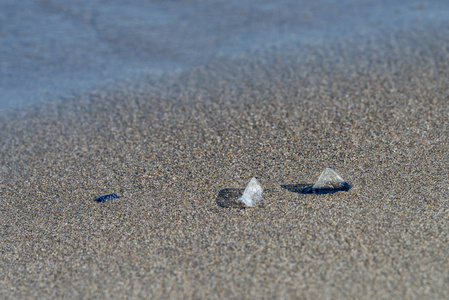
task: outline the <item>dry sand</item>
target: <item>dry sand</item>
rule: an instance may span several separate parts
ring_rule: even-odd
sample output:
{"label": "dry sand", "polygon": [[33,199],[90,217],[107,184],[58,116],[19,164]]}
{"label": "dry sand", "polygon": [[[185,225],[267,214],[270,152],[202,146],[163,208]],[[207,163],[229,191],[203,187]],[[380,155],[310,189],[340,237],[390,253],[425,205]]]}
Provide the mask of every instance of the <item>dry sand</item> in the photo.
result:
{"label": "dry sand", "polygon": [[[298,48],[275,50],[232,59],[219,59],[181,75],[122,87],[112,92],[99,90],[86,97],[47,104],[36,109],[2,116],[0,131],[0,211],[1,225],[0,248],[0,298],[255,298],[277,297],[314,299],[329,298],[449,298],[449,178],[449,127],[449,25],[435,27]],[[313,183],[326,166],[333,166],[353,187],[350,191],[324,195],[300,194],[281,186]],[[223,207],[239,195],[254,175],[265,188],[264,200],[253,208]],[[114,191],[122,197],[105,203],[95,203],[94,198]]]}

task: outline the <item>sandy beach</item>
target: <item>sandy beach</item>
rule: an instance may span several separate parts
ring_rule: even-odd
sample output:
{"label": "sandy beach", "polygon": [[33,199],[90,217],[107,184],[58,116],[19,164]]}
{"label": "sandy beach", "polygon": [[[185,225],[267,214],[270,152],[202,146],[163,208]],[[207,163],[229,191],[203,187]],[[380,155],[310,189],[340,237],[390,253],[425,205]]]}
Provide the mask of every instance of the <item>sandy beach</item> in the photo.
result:
{"label": "sandy beach", "polygon": [[[33,109],[17,111],[0,119],[0,211],[1,225],[0,248],[0,298],[84,298],[261,299],[284,298],[317,299],[449,299],[449,155],[449,25],[441,24],[369,37],[355,37],[294,49],[275,49],[229,58],[217,58],[188,72],[134,83],[109,90],[94,90],[89,95],[68,101],[51,102]],[[301,194],[285,187],[312,184],[327,166],[332,166],[352,187],[349,191],[323,195]],[[252,177],[257,177],[265,190],[262,202],[251,208],[222,205],[237,199]],[[96,197],[114,192],[121,197],[105,203],[95,203]]]}

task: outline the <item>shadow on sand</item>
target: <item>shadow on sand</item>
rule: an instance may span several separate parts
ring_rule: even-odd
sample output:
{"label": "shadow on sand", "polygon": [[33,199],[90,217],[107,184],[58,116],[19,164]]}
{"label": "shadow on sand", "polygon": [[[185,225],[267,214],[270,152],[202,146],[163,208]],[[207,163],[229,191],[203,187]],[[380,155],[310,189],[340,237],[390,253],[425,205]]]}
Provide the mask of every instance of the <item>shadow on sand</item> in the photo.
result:
{"label": "shadow on sand", "polygon": [[329,188],[313,189],[313,184],[293,184],[281,185],[281,187],[290,191],[291,192],[303,194],[332,194],[341,191],[349,191],[352,186],[346,183],[345,184],[345,185],[341,187],[335,188]]}
{"label": "shadow on sand", "polygon": [[226,188],[228,189],[224,189],[220,190],[215,201],[217,205],[223,208],[238,208],[243,209],[245,208],[243,204],[241,203],[237,203],[237,200],[243,195],[244,189]]}

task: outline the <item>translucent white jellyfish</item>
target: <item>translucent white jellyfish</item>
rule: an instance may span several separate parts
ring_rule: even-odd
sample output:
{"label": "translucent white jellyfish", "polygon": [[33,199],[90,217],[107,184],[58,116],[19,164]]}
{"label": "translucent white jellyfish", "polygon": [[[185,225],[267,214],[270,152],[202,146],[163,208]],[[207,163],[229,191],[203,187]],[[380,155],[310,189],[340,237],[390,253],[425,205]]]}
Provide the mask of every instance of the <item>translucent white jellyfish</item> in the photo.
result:
{"label": "translucent white jellyfish", "polygon": [[331,193],[339,191],[348,191],[351,187],[342,177],[331,168],[326,168],[321,174],[318,180],[312,187],[312,193]]}
{"label": "translucent white jellyfish", "polygon": [[262,200],[262,196],[263,190],[260,184],[257,180],[256,178],[252,178],[251,180],[244,191],[243,196],[236,201],[238,202],[242,202],[246,205],[250,207],[253,206]]}

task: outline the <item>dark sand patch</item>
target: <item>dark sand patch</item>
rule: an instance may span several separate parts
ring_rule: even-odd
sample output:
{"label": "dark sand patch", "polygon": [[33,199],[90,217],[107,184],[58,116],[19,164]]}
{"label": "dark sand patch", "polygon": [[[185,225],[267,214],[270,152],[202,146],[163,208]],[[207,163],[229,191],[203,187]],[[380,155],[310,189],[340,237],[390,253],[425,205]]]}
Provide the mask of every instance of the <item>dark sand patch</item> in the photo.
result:
{"label": "dark sand patch", "polygon": [[[22,112],[4,119],[0,129],[1,261],[0,289],[2,297],[145,298],[269,298],[285,296],[291,298],[448,298],[449,270],[449,182],[448,178],[449,96],[449,29],[443,26],[419,31],[401,32],[367,40],[350,41],[309,49],[307,54],[281,51],[228,61],[220,60],[173,79],[109,93],[92,94],[90,98],[49,105],[32,112]],[[311,182],[322,169],[330,165],[338,167],[353,187],[350,191],[326,195],[302,195],[282,188],[281,184]],[[224,189],[243,189],[252,176],[257,176],[266,191],[262,204],[250,209],[230,209],[216,203]],[[101,204],[93,202],[98,196],[114,192],[121,198]]]}

